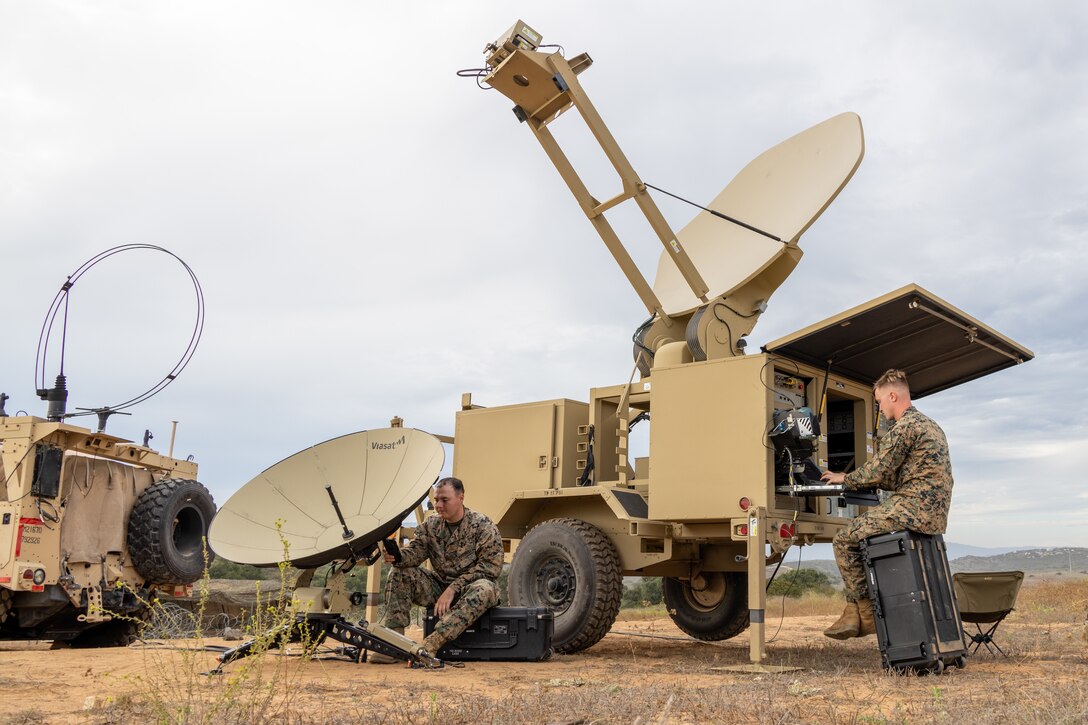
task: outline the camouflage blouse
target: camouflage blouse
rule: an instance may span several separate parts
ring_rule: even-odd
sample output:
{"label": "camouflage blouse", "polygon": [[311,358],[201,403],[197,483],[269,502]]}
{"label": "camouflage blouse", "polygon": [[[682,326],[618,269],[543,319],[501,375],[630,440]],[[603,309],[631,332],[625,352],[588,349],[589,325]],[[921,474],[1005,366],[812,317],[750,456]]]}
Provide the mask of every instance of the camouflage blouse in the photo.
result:
{"label": "camouflage blouse", "polygon": [[394,566],[401,568],[418,566],[429,558],[433,572],[439,576],[443,583],[459,593],[472,582],[482,578],[496,581],[500,573],[504,558],[502,538],[495,524],[486,516],[466,508],[464,516],[458,525],[451,527],[438,515],[428,517],[416,529],[415,537],[401,552],[401,560]]}
{"label": "camouflage blouse", "polygon": [[936,423],[911,406],[891,428],[882,441],[879,452],[859,469],[845,476],[845,489],[852,490],[879,488],[889,491],[892,495],[876,510],[907,529],[930,535],[945,532],[953,485],[950,457],[945,434]]}

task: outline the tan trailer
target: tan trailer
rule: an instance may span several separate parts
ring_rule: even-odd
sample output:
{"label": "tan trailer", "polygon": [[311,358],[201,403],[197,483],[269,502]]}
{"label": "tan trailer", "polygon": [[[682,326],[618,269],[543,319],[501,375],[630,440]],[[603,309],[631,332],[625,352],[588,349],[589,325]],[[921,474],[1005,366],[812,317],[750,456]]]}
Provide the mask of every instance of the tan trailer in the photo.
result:
{"label": "tan trailer", "polygon": [[[699,639],[721,640],[751,628],[750,660],[758,665],[765,660],[764,627],[766,570],[792,546],[828,542],[876,497],[850,495],[818,481],[822,470],[844,471],[860,465],[875,453],[880,432],[871,383],[889,367],[906,370],[916,399],[1031,359],[1034,354],[915,284],[907,286],[764,346],[758,354],[746,354],[746,339],[772,295],[802,258],[798,240],[851,178],[865,150],[859,117],[850,113],[838,115],[770,149],[745,167],[713,201],[678,233],[673,232],[590,101],[576,77],[593,63],[586,53],[567,61],[560,52],[542,53],[539,34],[520,21],[485,50],[487,67],[479,77],[515,103],[514,113],[535,135],[652,317],[635,331],[635,369],[627,383],[591,389],[587,401],[555,400],[482,408],[466,393],[456,419],[453,471],[471,492],[472,506],[497,521],[510,557],[509,594],[512,604],[554,608],[556,651],[575,652],[595,644],[611,627],[620,606],[623,576],[663,576],[667,610],[680,629]],[[549,130],[549,123],[576,110],[617,172],[623,191],[602,202],[591,194]],[[633,200],[664,246],[654,285],[647,283],[606,217],[611,208]],[[633,425],[649,425],[649,457],[630,460],[628,435]]]}

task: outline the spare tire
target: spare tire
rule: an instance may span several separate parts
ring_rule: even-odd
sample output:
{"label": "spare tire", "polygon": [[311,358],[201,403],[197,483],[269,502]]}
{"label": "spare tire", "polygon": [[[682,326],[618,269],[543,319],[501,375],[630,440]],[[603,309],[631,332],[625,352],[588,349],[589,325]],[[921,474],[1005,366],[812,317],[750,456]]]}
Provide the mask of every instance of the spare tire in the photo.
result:
{"label": "spare tire", "polygon": [[[137,571],[151,584],[186,584],[194,582],[202,576],[205,565],[205,543],[209,527],[216,510],[212,496],[204,486],[197,481],[181,479],[166,479],[151,485],[141,493],[131,513],[127,531],[128,550]],[[207,564],[211,563],[214,553],[207,549]]]}

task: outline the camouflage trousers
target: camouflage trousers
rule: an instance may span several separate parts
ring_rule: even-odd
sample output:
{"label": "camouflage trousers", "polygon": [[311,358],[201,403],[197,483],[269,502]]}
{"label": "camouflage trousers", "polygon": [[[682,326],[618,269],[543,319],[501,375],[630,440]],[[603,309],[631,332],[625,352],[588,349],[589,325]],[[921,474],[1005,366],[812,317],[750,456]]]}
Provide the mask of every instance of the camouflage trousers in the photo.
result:
{"label": "camouflage trousers", "polygon": [[[417,567],[393,568],[387,581],[385,596],[385,626],[392,628],[406,627],[410,622],[410,608],[412,604],[427,606],[433,605],[447,587],[432,571]],[[432,654],[462,633],[486,611],[500,602],[497,583],[486,579],[481,579],[473,582],[455,598],[452,607],[437,623],[433,632],[423,641],[423,647]]]}
{"label": "camouflage trousers", "polygon": [[856,517],[847,527],[836,534],[833,540],[835,559],[843,579],[846,598],[851,601],[869,599],[869,593],[864,564],[864,559],[860,549],[860,542],[872,536],[904,530],[903,526],[885,515],[883,511],[876,509]]}

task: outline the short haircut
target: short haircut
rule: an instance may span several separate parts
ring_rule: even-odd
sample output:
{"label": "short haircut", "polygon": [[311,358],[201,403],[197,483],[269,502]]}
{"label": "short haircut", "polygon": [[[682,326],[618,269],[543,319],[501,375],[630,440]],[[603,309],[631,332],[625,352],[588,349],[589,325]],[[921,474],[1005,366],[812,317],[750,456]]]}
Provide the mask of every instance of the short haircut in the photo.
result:
{"label": "short haircut", "polygon": [[456,492],[463,495],[464,493],[464,487],[463,483],[460,479],[453,477],[447,477],[441,479],[434,484],[433,488],[436,490],[444,486],[449,485]]}
{"label": "short haircut", "polygon": [[909,393],[910,391],[906,373],[902,370],[893,368],[886,371],[876,380],[873,387],[874,391],[879,388],[893,387],[902,389]]}

